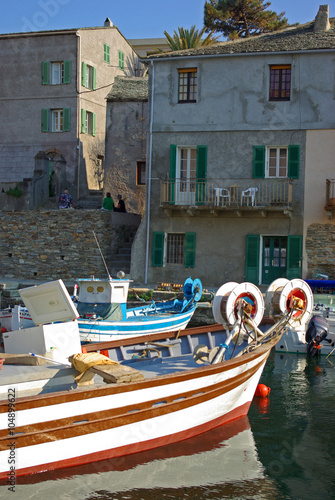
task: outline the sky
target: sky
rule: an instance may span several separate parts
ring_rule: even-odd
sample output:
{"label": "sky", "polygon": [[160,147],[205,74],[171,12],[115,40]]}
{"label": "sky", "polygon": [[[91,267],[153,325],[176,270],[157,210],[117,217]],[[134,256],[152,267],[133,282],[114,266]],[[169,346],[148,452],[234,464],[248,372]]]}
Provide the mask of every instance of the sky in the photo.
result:
{"label": "sky", "polygon": [[[11,33],[103,26],[105,20],[108,16],[127,39],[142,38],[164,38],[164,30],[171,34],[180,27],[189,28],[194,25],[200,30],[203,26],[204,8],[205,0],[94,0],[34,0],[1,0],[0,33]],[[316,0],[272,0],[269,9],[279,13],[284,12],[290,24],[312,21],[316,16],[319,6],[327,2]],[[335,6],[328,2],[330,6],[330,17],[335,17]]]}

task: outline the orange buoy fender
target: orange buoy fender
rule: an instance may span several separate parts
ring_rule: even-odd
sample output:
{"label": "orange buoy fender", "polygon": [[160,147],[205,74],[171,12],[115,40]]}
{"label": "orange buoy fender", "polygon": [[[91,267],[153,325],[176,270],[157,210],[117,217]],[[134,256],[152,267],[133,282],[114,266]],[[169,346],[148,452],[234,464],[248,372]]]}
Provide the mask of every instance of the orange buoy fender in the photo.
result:
{"label": "orange buoy fender", "polygon": [[271,388],[268,387],[264,384],[258,384],[258,385],[255,392],[255,396],[258,397],[266,397],[270,394]]}

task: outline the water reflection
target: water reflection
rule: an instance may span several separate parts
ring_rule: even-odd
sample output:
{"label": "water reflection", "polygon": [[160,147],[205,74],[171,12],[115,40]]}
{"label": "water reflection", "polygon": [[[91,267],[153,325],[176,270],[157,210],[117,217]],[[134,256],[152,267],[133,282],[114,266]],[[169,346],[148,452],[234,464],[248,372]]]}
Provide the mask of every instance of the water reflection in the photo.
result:
{"label": "water reflection", "polygon": [[[169,498],[169,494],[174,494],[173,498],[184,498],[183,493],[195,498],[211,498],[212,493],[224,488],[229,498],[248,498],[252,495],[271,490],[270,483],[264,479],[264,468],[259,459],[248,417],[244,417],[189,440],[157,449],[119,459],[115,459],[81,467],[25,478],[25,484],[17,485],[16,500],[24,497],[31,499],[39,497],[48,498],[57,490],[57,497],[77,499],[157,498]],[[39,484],[27,484],[37,481]]]}

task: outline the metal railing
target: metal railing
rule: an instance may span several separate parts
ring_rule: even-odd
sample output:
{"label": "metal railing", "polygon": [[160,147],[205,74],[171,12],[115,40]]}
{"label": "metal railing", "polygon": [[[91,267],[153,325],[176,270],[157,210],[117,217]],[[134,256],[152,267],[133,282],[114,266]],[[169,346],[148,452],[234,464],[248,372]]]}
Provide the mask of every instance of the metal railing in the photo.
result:
{"label": "metal railing", "polygon": [[166,204],[180,206],[197,206],[231,208],[256,207],[261,208],[290,207],[292,200],[292,184],[289,179],[218,179],[196,180],[187,180],[178,178],[173,180],[161,181],[161,206]]}

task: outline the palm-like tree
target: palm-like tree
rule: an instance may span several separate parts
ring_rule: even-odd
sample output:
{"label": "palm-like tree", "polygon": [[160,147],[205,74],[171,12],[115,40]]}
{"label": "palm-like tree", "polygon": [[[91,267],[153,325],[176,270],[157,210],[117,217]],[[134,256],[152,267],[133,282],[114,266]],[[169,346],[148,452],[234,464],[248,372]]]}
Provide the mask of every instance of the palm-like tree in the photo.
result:
{"label": "palm-like tree", "polygon": [[182,50],[191,48],[195,48],[199,46],[203,46],[210,45],[216,42],[220,35],[213,37],[214,30],[209,33],[203,40],[202,37],[207,29],[206,27],[199,31],[194,25],[189,29],[185,29],[182,27],[178,27],[178,31],[175,30],[172,36],[165,31],[164,32],[168,44],[172,52],[173,51]]}

